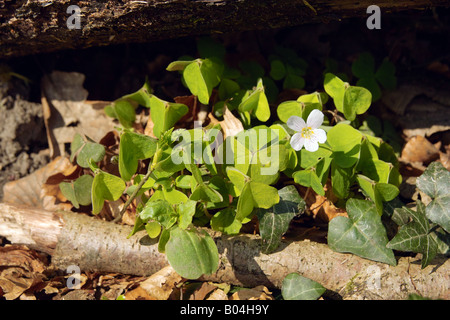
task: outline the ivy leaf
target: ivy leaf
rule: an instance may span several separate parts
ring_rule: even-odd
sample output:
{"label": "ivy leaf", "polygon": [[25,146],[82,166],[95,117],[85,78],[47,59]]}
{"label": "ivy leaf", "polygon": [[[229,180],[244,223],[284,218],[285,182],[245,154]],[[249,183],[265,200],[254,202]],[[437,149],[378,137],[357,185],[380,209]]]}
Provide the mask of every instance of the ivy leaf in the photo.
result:
{"label": "ivy leaf", "polygon": [[121,176],[125,181],[129,181],[136,172],[138,165],[138,161],[141,160],[147,159],[152,157],[156,151],[157,144],[157,140],[146,135],[141,134],[132,132],[124,132],[121,136],[120,140],[119,151],[119,171]]}
{"label": "ivy leaf", "polygon": [[124,181],[120,178],[114,175],[101,171],[99,171],[95,176],[92,185],[92,206],[93,204],[92,213],[97,215],[102,210],[105,200],[112,201],[118,200],[123,193],[126,186]]}
{"label": "ivy leaf", "polygon": [[391,249],[385,248],[388,241],[385,229],[381,221],[381,217],[377,212],[374,204],[370,201],[355,199],[352,198],[347,201],[346,208],[349,218],[340,216],[333,219],[329,222],[328,239],[328,244],[332,250],[339,252],[349,252],[368,259],[385,263],[392,265],[396,265],[396,261],[393,253]]}
{"label": "ivy leaf", "polygon": [[424,254],[421,262],[422,268],[425,268],[435,256],[438,250],[438,246],[432,235],[430,232],[430,225],[425,213],[425,206],[419,200],[417,203],[417,211],[414,211],[406,207],[394,209],[400,211],[399,215],[407,216],[411,217],[413,221],[401,226],[398,232],[392,240],[387,245],[387,247],[396,250],[420,253]]}
{"label": "ivy leaf", "polygon": [[417,178],[417,187],[423,192],[433,199],[426,207],[426,214],[429,219],[443,227],[448,232],[450,232],[450,210],[448,209],[450,206],[450,172],[444,168],[440,162],[432,162],[421,176]]}
{"label": "ivy leaf", "polygon": [[282,235],[287,231],[291,220],[294,216],[302,214],[306,205],[305,201],[301,198],[295,186],[290,185],[278,190],[280,201],[269,209],[262,209],[258,211],[257,216],[258,216],[260,233],[262,240],[262,252],[267,254],[273,252],[280,244]]}
{"label": "ivy leaf", "polygon": [[218,267],[219,261],[218,249],[213,239],[205,231],[199,232],[195,230],[186,230],[179,228],[175,228],[170,231],[170,237],[165,246],[165,253],[170,264],[179,275],[187,279],[196,279],[205,274],[210,274],[216,271]]}
{"label": "ivy leaf", "polygon": [[284,300],[315,300],[319,298],[326,290],[323,286],[316,282],[308,278],[302,276],[296,273],[290,273],[283,279],[281,291]]}

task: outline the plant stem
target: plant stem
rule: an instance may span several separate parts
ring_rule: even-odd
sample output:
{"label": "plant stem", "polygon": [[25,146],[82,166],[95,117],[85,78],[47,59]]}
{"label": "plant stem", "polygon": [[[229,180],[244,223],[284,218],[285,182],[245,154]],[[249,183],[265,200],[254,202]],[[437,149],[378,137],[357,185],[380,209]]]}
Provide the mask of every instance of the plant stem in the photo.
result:
{"label": "plant stem", "polygon": [[153,172],[155,167],[161,156],[162,149],[158,146],[154,156],[152,162],[149,166],[146,174],[142,179],[130,197],[125,203],[119,214],[112,222],[116,222],[120,221],[128,207],[135,198],[142,187],[148,180]]}

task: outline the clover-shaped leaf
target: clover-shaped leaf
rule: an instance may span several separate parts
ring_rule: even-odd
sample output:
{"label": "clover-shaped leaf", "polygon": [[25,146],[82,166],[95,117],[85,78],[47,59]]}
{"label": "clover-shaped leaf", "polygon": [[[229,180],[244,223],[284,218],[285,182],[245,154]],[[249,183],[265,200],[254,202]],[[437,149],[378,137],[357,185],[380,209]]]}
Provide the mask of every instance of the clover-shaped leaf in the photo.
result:
{"label": "clover-shaped leaf", "polygon": [[70,160],[73,161],[76,156],[76,161],[78,165],[84,168],[89,168],[89,164],[92,159],[95,162],[99,162],[104,158],[105,154],[105,149],[103,145],[94,142],[89,139],[84,139],[81,135],[76,133],[70,147],[71,151],[71,155]]}
{"label": "clover-shaped leaf", "polygon": [[385,229],[381,221],[381,218],[376,209],[374,204],[370,201],[351,198],[346,202],[346,208],[349,218],[340,216],[332,219],[329,224],[328,237],[328,244],[332,250],[340,252],[349,252],[355,254],[364,258],[389,264],[396,265],[396,261],[392,250],[386,247],[388,240]]}
{"label": "clover-shaped leaf", "polygon": [[417,187],[423,192],[433,199],[427,206],[425,210],[428,218],[435,223],[439,224],[441,226],[448,232],[450,232],[450,172],[444,168],[440,162],[432,162],[421,176],[417,178]]}

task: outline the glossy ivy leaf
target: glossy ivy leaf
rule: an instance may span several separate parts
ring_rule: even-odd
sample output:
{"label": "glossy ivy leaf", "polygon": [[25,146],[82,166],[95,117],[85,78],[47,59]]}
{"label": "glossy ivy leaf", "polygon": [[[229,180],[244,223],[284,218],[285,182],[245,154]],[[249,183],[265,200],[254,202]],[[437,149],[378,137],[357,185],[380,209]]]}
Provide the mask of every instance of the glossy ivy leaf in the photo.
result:
{"label": "glossy ivy leaf", "polygon": [[[132,104],[128,101],[124,99],[120,99],[113,102],[112,105],[106,106],[104,110],[107,115],[118,120],[121,125],[126,128],[131,128],[135,120],[135,109]],[[146,101],[142,103],[147,103]]]}
{"label": "glossy ivy leaf", "polygon": [[120,178],[114,175],[101,171],[96,173],[93,181],[91,195],[92,193],[92,214],[98,214],[102,210],[105,200],[112,201],[118,200],[123,193],[126,186],[124,181]]}
{"label": "glossy ivy leaf", "polygon": [[296,273],[289,273],[284,279],[282,283],[281,292],[282,296],[284,300],[316,300],[327,290],[323,286],[316,282],[308,278],[302,276]]}
{"label": "glossy ivy leaf", "polygon": [[401,226],[398,232],[392,240],[387,245],[387,247],[396,250],[419,253],[424,254],[421,262],[422,268],[426,267],[434,257],[438,251],[438,245],[430,231],[431,228],[425,212],[425,206],[419,200],[417,203],[417,211],[414,211],[406,207],[395,209],[400,212],[399,215],[407,215],[412,221]]}
{"label": "glossy ivy leaf", "polygon": [[350,168],[358,161],[361,147],[362,135],[359,131],[347,124],[340,123],[330,129],[327,134],[327,141],[331,148],[333,152],[332,156],[336,164],[337,165],[343,168]]}
{"label": "glossy ivy leaf", "polygon": [[68,182],[61,182],[59,185],[61,191],[66,198],[72,203],[74,207],[78,209],[80,205],[85,206],[90,205],[92,201],[91,198],[91,191],[93,180],[94,178],[90,175],[83,175],[74,181]]}
{"label": "glossy ivy leaf", "polygon": [[450,203],[450,172],[444,168],[442,164],[438,161],[431,163],[421,176],[417,178],[417,187],[423,192],[433,199],[426,207],[426,215],[431,221],[438,224],[448,232],[450,232],[450,209],[449,211]]}
{"label": "glossy ivy leaf", "polygon": [[76,156],[76,161],[78,165],[84,168],[89,168],[89,163],[91,159],[96,162],[100,162],[104,158],[105,154],[105,149],[103,145],[88,140],[84,140],[82,136],[77,133],[74,138],[71,144],[71,155],[70,160],[73,161]]}
{"label": "glossy ivy leaf", "polygon": [[290,185],[278,190],[278,194],[280,199],[278,203],[268,209],[260,209],[257,213],[259,224],[260,233],[262,240],[262,246],[261,248],[262,252],[267,254],[276,250],[281,242],[281,237],[288,229],[290,222],[294,216],[299,215],[303,213],[306,205],[305,201],[300,196],[295,186]]}
{"label": "glossy ivy leaf", "polygon": [[236,213],[234,208],[226,208],[213,215],[211,219],[211,229],[222,232],[228,235],[234,235],[238,234],[242,226],[242,222],[236,219]]}
{"label": "glossy ivy leaf", "polygon": [[385,248],[388,241],[385,229],[381,221],[381,217],[377,212],[375,206],[371,201],[350,198],[346,204],[346,209],[349,217],[336,217],[330,221],[328,233],[328,244],[331,249],[338,252],[349,252],[368,259],[385,263],[392,265],[396,265],[396,261],[393,253],[391,249]]}
{"label": "glossy ivy leaf", "polygon": [[136,172],[138,165],[138,161],[150,158],[155,154],[157,146],[157,140],[153,138],[146,135],[127,131],[122,134],[120,138],[119,153],[119,171],[121,176],[125,181],[129,181]]}
{"label": "glossy ivy leaf", "polygon": [[260,208],[268,209],[279,202],[280,200],[277,189],[271,186],[261,183],[252,181],[248,181],[244,186],[240,196],[238,200],[236,218],[242,221],[250,215],[255,207]]}
{"label": "glossy ivy leaf", "polygon": [[197,96],[201,103],[207,105],[212,92],[212,89],[219,84],[220,80],[216,68],[217,68],[211,60],[207,59],[197,59],[191,63],[186,66],[183,71],[183,78],[187,86],[193,95]]}
{"label": "glossy ivy leaf", "polygon": [[170,264],[179,275],[187,279],[196,279],[203,275],[213,273],[217,270],[219,262],[219,257],[217,247],[213,239],[205,231],[199,232],[195,230],[186,230],[179,228],[175,228],[170,231],[170,237],[165,246],[165,253]]}
{"label": "glossy ivy leaf", "polygon": [[147,202],[145,206],[141,211],[139,215],[142,221],[146,223],[151,219],[159,222],[163,226],[167,229],[174,225],[176,223],[178,215],[171,204],[165,200],[157,200],[155,201],[151,201]]}
{"label": "glossy ivy leaf", "polygon": [[253,91],[248,91],[242,100],[238,108],[240,112],[248,112],[252,111],[257,119],[263,122],[267,121],[270,117],[270,110],[268,101],[264,91],[264,86],[262,80],[263,79],[259,79],[256,87]]}
{"label": "glossy ivy leaf", "polygon": [[356,115],[362,114],[366,112],[370,106],[372,101],[372,95],[370,91],[363,87],[355,86],[349,86],[345,91],[344,95],[343,108],[343,112],[346,119],[352,121],[356,118]]}
{"label": "glossy ivy leaf", "polygon": [[310,168],[312,169],[307,169],[298,171],[293,174],[294,181],[299,184],[306,187],[311,187],[316,193],[320,195],[325,196],[325,192],[321,183],[321,181],[317,175],[314,169]]}
{"label": "glossy ivy leaf", "polygon": [[181,119],[185,115],[186,115],[189,109],[186,105],[178,103],[173,103],[165,101],[153,95],[150,100],[151,116],[154,125],[153,132],[156,137],[160,137],[162,133],[163,133],[173,127],[177,121]]}

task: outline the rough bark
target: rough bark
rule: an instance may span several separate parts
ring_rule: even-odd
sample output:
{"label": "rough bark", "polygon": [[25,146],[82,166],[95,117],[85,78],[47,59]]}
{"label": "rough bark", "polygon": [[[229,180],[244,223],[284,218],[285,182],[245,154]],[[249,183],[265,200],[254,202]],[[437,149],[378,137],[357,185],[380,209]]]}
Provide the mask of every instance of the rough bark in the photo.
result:
{"label": "rough bark", "polygon": [[[404,299],[411,293],[417,293],[426,297],[449,299],[450,261],[442,256],[435,258],[429,266],[422,270],[418,259],[409,257],[401,257],[395,267],[360,258],[354,255],[337,253],[329,249],[327,245],[306,240],[302,241],[284,242],[277,251],[269,255],[260,253],[260,237],[249,235],[241,235],[230,237],[211,232],[217,244],[220,256],[219,270],[214,274],[202,278],[206,280],[223,282],[250,287],[265,285],[272,288],[281,286],[282,281],[288,273],[297,272],[320,283],[329,290],[329,294],[346,299]],[[151,275],[168,264],[165,255],[158,252],[156,241],[143,237],[144,233],[139,233],[127,239],[131,227],[116,224],[76,213],[53,213],[40,210],[28,210],[0,203],[0,235],[5,236],[13,242],[25,244],[40,250],[52,253],[52,263],[58,268],[64,270],[70,265],[77,265],[83,270],[106,272],[116,272],[139,275]],[[35,229],[35,220],[44,220],[44,217],[50,221],[46,226]],[[45,239],[42,234],[52,234],[47,245],[40,239]],[[54,242],[54,234],[58,234],[56,246]]]}
{"label": "rough bark", "polygon": [[[59,1],[25,0],[2,0],[0,4],[0,58],[18,56],[58,50],[124,43],[142,42],[211,33],[220,33],[238,31],[267,29],[298,25],[311,22],[325,22],[357,16],[367,17],[366,9],[375,2],[370,0],[355,1],[345,0],[336,1],[324,0],[204,0],[197,1],[177,0],[161,1],[157,0],[139,1],[79,1],[63,0]],[[409,9],[426,9],[431,7],[450,6],[450,0],[381,0],[376,2],[383,14]],[[68,5],[79,5],[81,12],[81,28],[69,30],[66,23],[71,13],[67,13]]]}

